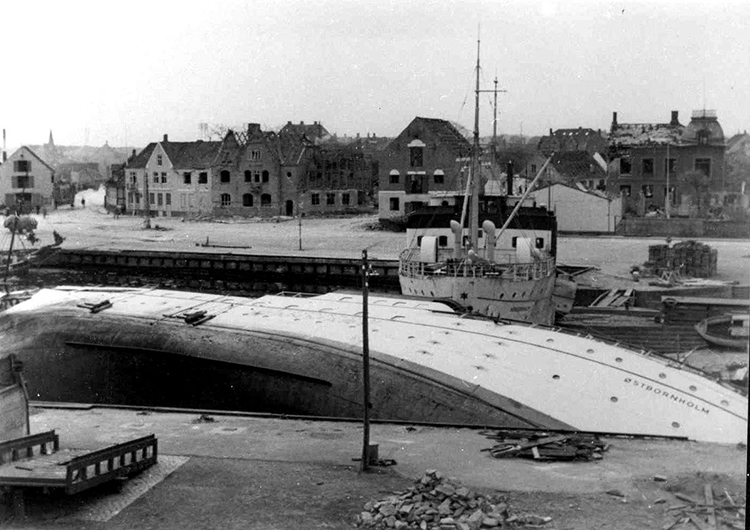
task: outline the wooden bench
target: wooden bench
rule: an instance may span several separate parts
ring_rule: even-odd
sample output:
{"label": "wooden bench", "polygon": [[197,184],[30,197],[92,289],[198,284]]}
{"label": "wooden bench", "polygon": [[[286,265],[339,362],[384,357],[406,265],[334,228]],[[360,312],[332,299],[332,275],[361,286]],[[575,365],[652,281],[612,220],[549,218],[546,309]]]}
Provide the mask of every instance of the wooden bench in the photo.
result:
{"label": "wooden bench", "polygon": [[158,456],[158,447],[157,440],[153,434],[93,451],[60,449],[58,436],[53,430],[42,433],[23,437],[0,443],[0,487],[9,492],[14,515],[24,515],[23,492],[25,488],[36,488],[59,489],[70,495],[83,491],[103,483],[133,475],[155,464]]}

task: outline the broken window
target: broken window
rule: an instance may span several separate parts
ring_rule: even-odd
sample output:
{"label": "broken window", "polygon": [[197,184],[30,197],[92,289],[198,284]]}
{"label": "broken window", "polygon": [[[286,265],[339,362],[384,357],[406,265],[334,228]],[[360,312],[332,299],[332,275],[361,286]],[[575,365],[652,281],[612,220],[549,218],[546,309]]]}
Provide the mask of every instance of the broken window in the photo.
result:
{"label": "broken window", "polygon": [[252,182],[252,175],[251,171],[247,170],[245,171],[244,172],[244,181],[247,182]]}
{"label": "broken window", "polygon": [[200,172],[199,174],[198,183],[201,184],[207,184],[208,182],[208,173],[206,172]]}
{"label": "broken window", "polygon": [[423,167],[423,147],[419,146],[410,147],[410,163],[411,167],[415,167],[419,168]]}
{"label": "broken window", "polygon": [[665,174],[670,175],[674,174],[676,162],[675,158],[664,159],[664,170]]}
{"label": "broken window", "polygon": [[261,206],[262,206],[266,207],[271,206],[271,195],[269,194],[262,194],[261,197]]}
{"label": "broken window", "polygon": [[220,195],[221,206],[230,206],[231,204],[231,195],[227,193],[225,193]]}
{"label": "broken window", "polygon": [[629,185],[621,185],[620,187],[620,191],[621,195],[626,196],[631,196],[631,186]]}
{"label": "broken window", "polygon": [[269,173],[267,170],[263,170],[262,175],[262,182],[265,183],[269,182]]}
{"label": "broken window", "polygon": [[648,176],[652,176],[654,173],[654,158],[643,158],[642,161],[642,174]]}
{"label": "broken window", "polygon": [[251,194],[243,194],[243,206],[246,207],[252,207],[253,205],[253,195]]}
{"label": "broken window", "polygon": [[220,173],[220,182],[223,183],[229,183],[230,181],[230,172],[227,170],[222,170]]}
{"label": "broken window", "polygon": [[632,171],[632,165],[631,161],[629,157],[621,157],[620,160],[620,175],[630,175]]}
{"label": "broken window", "polygon": [[443,184],[444,182],[444,174],[442,170],[436,170],[434,173],[434,183],[437,184]]}
{"label": "broken window", "polygon": [[399,178],[400,176],[398,171],[394,170],[392,172],[391,170],[389,182],[391,184],[398,184],[399,182]]}
{"label": "broken window", "polygon": [[708,177],[712,176],[711,175],[711,158],[696,158],[694,164],[694,169],[703,173]]}
{"label": "broken window", "polygon": [[389,199],[389,205],[390,211],[399,211],[400,209],[400,202],[398,197],[393,197]]}
{"label": "broken window", "polygon": [[191,184],[191,179],[192,177],[191,172],[184,172],[183,175],[184,180],[184,184]]}
{"label": "broken window", "polygon": [[642,192],[644,197],[647,198],[652,198],[653,196],[653,185],[643,185],[642,188]]}

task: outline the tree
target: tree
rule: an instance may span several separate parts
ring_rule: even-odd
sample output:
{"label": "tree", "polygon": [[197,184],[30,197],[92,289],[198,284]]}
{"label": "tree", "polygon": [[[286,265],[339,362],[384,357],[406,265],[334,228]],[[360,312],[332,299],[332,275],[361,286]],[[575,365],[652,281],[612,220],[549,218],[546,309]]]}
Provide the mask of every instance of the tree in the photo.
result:
{"label": "tree", "polygon": [[681,192],[690,196],[697,209],[697,216],[702,218],[708,202],[709,182],[709,177],[701,171],[693,170],[683,173],[678,176],[678,188]]}

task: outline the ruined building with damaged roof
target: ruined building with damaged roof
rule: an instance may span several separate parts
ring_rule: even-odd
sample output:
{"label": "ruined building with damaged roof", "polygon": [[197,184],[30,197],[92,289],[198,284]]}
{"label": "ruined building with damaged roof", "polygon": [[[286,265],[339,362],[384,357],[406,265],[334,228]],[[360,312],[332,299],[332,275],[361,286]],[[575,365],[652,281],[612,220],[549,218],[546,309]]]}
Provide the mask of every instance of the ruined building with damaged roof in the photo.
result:
{"label": "ruined building with damaged roof", "polygon": [[687,126],[680,124],[678,111],[672,111],[670,121],[666,123],[618,123],[618,113],[614,111],[609,138],[609,168],[608,191],[630,197],[630,203],[639,205],[638,210],[663,210],[668,188],[670,193],[669,205],[672,212],[677,212],[679,206],[689,203],[694,192],[681,183],[681,178],[692,172],[703,173],[707,178],[709,191],[721,192],[724,185],[724,156],[726,147],[724,134],[715,111],[703,109],[693,111],[690,122]]}

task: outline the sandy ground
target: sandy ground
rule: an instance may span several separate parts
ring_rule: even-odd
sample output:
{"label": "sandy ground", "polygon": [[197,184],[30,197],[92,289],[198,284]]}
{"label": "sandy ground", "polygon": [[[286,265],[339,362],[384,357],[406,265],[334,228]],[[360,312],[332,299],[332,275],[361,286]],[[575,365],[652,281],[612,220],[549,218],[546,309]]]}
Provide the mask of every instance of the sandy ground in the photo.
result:
{"label": "sandy ground", "polygon": [[[153,218],[151,230],[143,230],[143,218],[125,215],[116,219],[103,208],[103,191],[87,190],[78,194],[74,209],[64,206],[43,216],[35,216],[39,223],[36,232],[41,244],[53,243],[53,230],[66,238],[62,248],[131,248],[161,250],[202,250],[201,243],[232,246],[231,252],[358,258],[366,248],[371,259],[395,259],[406,244],[406,234],[377,230],[377,216],[362,216],[342,218],[304,218],[301,226],[294,218],[281,218],[276,220],[236,219],[220,222],[184,222],[178,218]],[[662,244],[664,240],[659,238],[586,237],[560,237],[558,241],[558,263],[599,267],[599,277],[609,276],[625,280],[631,280],[629,272],[633,265],[640,265],[648,259],[648,245]],[[711,240],[700,240],[718,250],[718,274],[712,279],[735,281],[743,285],[750,285],[750,243],[743,240]],[[10,238],[7,229],[0,240],[0,251],[8,248]],[[81,197],[86,199],[86,208],[81,208]]]}
{"label": "sandy ground", "polygon": [[[574,462],[538,462],[520,459],[494,459],[481,450],[494,444],[478,430],[385,424],[372,425],[371,441],[379,444],[380,458],[396,461],[396,465],[361,474],[354,459],[360,455],[363,429],[359,423],[320,421],[212,414],[206,422],[196,413],[156,412],[95,407],[75,409],[35,408],[31,419],[35,433],[54,428],[60,436],[62,447],[91,449],[152,433],[159,439],[159,454],[166,459],[181,458],[185,463],[137,497],[129,494],[127,485],[120,496],[107,492],[82,496],[57,505],[43,498],[31,504],[29,521],[8,525],[12,528],[86,528],[108,530],[131,528],[175,529],[190,528],[286,529],[293,528],[353,528],[354,517],[368,500],[380,500],[397,490],[404,490],[428,469],[437,469],[475,491],[498,495],[507,502],[511,514],[530,513],[553,518],[544,528],[552,530],[661,528],[674,518],[668,508],[679,503],[676,492],[702,499],[704,484],[711,483],[718,498],[726,490],[738,501],[744,498],[745,449],[733,446],[660,440],[606,439],[610,446],[602,460]],[[664,482],[653,480],[662,475]]]}

